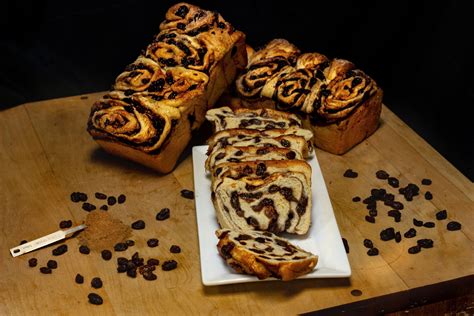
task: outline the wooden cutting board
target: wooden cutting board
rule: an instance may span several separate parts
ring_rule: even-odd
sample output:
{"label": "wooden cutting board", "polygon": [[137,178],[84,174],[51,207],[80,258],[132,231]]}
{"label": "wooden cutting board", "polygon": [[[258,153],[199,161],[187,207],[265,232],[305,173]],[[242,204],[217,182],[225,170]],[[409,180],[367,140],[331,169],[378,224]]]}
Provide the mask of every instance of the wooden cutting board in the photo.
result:
{"label": "wooden cutting board", "polygon": [[[136,164],[108,155],[97,146],[86,132],[86,124],[91,104],[101,93],[24,104],[0,113],[0,165],[1,171],[0,198],[2,202],[0,252],[0,314],[141,314],[294,314],[318,310],[393,293],[403,294],[413,289],[471,275],[474,271],[473,184],[388,109],[384,106],[380,128],[374,135],[342,157],[316,150],[342,236],[349,241],[352,277],[347,279],[321,279],[299,280],[286,283],[277,281],[209,287],[201,285],[199,252],[194,201],[182,198],[179,191],[184,188],[193,189],[193,172],[189,150],[174,172],[162,176]],[[79,253],[76,239],[66,240],[69,251],[62,256],[53,258],[50,247],[16,258],[10,256],[8,250],[24,239],[29,240],[57,230],[60,221],[68,218],[79,224],[87,214],[78,203],[71,202],[69,195],[76,191],[88,193],[89,201],[99,206],[104,203],[94,198],[95,191],[117,196],[122,193],[127,196],[127,202],[110,207],[109,212],[127,224],[142,218],[148,226],[143,230],[134,232],[135,246],[122,253],[115,253],[112,261],[104,261],[97,252],[85,255]],[[161,260],[176,259],[179,268],[169,272],[157,270],[158,280],[147,281],[140,277],[133,279],[116,272],[115,258],[124,255],[130,257],[136,250],[145,258],[155,257]],[[361,202],[352,202],[353,196],[368,197],[371,188],[385,188],[405,204],[401,223],[396,223],[386,215],[388,207],[379,205],[377,221],[374,225],[363,220],[368,211]],[[414,217],[421,220],[436,222],[436,228],[417,228],[418,236],[398,243],[380,241],[379,234],[383,228],[393,227],[403,233],[410,228]],[[376,178],[375,171],[383,169],[400,180],[401,187],[411,182],[419,185],[422,194],[409,203],[384,181]],[[415,244],[418,238],[432,238],[435,246],[415,255],[408,254],[407,249]],[[41,274],[38,269],[50,259],[57,259],[59,267],[50,275]],[[369,257],[363,243],[364,238],[371,238],[381,255]],[[87,294],[95,291],[105,299],[102,307],[87,303]],[[160,222],[155,220],[156,213],[165,206],[171,209],[171,219]],[[449,220],[456,220],[463,224],[461,231],[447,232],[446,225]],[[94,291],[90,285],[91,278],[97,276],[103,280],[104,287]],[[442,209],[448,209],[448,220],[436,221],[434,213]],[[359,176],[353,180],[342,176],[347,168],[357,171]],[[157,248],[147,248],[146,240],[154,237],[161,241]],[[171,254],[168,249],[173,243],[182,247],[181,254]],[[74,279],[77,272],[85,276],[85,284],[75,284]],[[38,268],[29,268],[27,260],[34,257],[39,260]],[[420,183],[423,178],[432,178],[432,185],[423,187]],[[435,196],[429,201],[424,199],[423,194],[428,190]],[[359,297],[350,293],[355,289],[362,291]]]}

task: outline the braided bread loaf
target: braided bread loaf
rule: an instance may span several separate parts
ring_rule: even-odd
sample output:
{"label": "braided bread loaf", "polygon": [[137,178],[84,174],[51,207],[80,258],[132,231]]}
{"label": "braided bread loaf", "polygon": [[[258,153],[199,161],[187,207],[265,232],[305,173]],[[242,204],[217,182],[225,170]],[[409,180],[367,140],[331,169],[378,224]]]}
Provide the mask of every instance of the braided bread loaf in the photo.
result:
{"label": "braided bread loaf", "polygon": [[178,3],[167,11],[166,18],[161,24],[159,33],[137,59],[118,76],[112,90],[92,106],[87,129],[91,135],[106,151],[138,162],[165,173],[173,169],[179,156],[190,140],[192,131],[198,128],[204,120],[205,113],[216,101],[222,93],[233,81],[238,70],[245,66],[246,58],[245,35],[241,32],[237,31],[216,12],[207,11],[186,3]]}
{"label": "braided bread loaf", "polygon": [[[262,49],[254,53],[250,58],[246,70],[236,79],[236,90],[241,99],[240,106],[254,108],[271,107],[300,114],[304,119],[304,126],[314,131],[314,144],[327,151],[338,154],[344,153],[370,135],[376,130],[380,116],[382,99],[382,91],[372,79],[347,60],[337,59],[329,59],[320,53],[311,53],[301,54],[297,48],[286,40],[278,39],[270,42]],[[235,107],[237,102],[232,103]]]}

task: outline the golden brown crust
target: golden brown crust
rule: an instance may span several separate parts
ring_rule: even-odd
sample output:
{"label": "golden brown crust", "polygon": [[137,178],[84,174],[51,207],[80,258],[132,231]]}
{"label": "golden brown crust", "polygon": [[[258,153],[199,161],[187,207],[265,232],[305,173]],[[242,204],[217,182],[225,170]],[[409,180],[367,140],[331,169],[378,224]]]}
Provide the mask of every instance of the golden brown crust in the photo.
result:
{"label": "golden brown crust", "polygon": [[117,78],[113,90],[92,106],[88,124],[88,131],[95,140],[109,152],[136,161],[161,172],[168,172],[172,170],[179,156],[191,138],[191,132],[199,127],[204,120],[206,110],[211,107],[226,88],[231,84],[237,73],[246,63],[245,35],[237,31],[217,13],[203,10],[195,6],[184,3],[179,3],[169,9],[166,15],[166,19],[160,26],[161,31],[140,57],[126,68]]}

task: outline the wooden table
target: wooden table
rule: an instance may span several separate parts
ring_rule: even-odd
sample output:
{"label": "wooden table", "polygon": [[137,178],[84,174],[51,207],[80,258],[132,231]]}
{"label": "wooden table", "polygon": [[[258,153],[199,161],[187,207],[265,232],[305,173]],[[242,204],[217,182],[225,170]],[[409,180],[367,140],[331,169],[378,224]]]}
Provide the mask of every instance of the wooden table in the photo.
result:
{"label": "wooden table", "polygon": [[[371,302],[381,297],[389,297],[403,308],[408,306],[407,293],[439,284],[436,292],[452,293],[454,281],[443,283],[457,278],[471,283],[474,270],[473,184],[388,109],[384,106],[381,125],[376,133],[344,156],[337,156],[316,150],[342,235],[349,241],[352,277],[348,279],[317,279],[282,282],[259,282],[248,284],[206,287],[201,283],[198,241],[194,202],[179,196],[182,188],[193,189],[191,157],[189,153],[171,174],[163,176],[133,163],[108,155],[97,146],[86,132],[86,123],[91,103],[102,94],[98,93],[25,104],[0,113],[0,164],[1,172],[0,195],[1,206],[0,272],[0,314],[128,314],[133,313],[158,314],[292,314],[309,312],[356,302]],[[168,272],[157,270],[158,280],[151,282],[140,278],[132,279],[116,272],[115,258],[124,254],[114,253],[114,260],[104,261],[97,252],[85,255],[79,253],[76,239],[66,240],[70,251],[56,259],[60,266],[50,275],[41,274],[38,269],[52,258],[51,247],[16,258],[10,256],[8,250],[24,239],[32,239],[57,230],[60,220],[71,219],[78,224],[87,214],[78,203],[72,203],[69,197],[73,191],[87,192],[92,203],[100,206],[93,193],[102,192],[110,195],[127,194],[127,203],[112,206],[109,212],[127,224],[141,218],[148,224],[145,230],[133,232],[136,245],[125,252],[128,257],[136,250],[145,258],[156,257],[162,261],[173,258],[179,262],[178,269]],[[373,187],[384,187],[405,204],[402,220],[399,224],[386,215],[388,207],[380,206],[376,224],[365,222],[365,204],[352,202],[354,196],[367,197]],[[403,233],[413,226],[412,217],[437,223],[435,228],[418,228],[418,237],[411,239],[403,239],[400,243],[380,241],[379,234],[381,229],[392,226]],[[408,203],[382,180],[376,179],[375,172],[382,168],[399,179],[402,187],[411,182],[419,184],[422,194]],[[102,307],[87,303],[87,294],[93,291],[89,282],[93,276],[102,277],[104,287],[96,291],[105,299]],[[414,255],[407,254],[407,249],[415,244],[418,238],[433,238],[435,247]],[[362,241],[369,237],[380,251],[380,256],[369,257]],[[172,214],[169,220],[161,222],[155,221],[155,214],[163,207],[170,207]],[[462,231],[447,232],[446,224],[451,219],[463,223]],[[448,220],[437,221],[434,217],[435,211],[448,209]],[[348,167],[358,172],[358,178],[351,179],[341,176]],[[152,237],[160,239],[160,247],[148,248],[145,241]],[[170,254],[169,247],[173,244],[181,245],[182,254]],[[81,273],[86,281],[82,286],[74,283],[76,273]],[[28,258],[38,258],[38,268],[28,268]],[[424,200],[423,193],[429,189],[435,197],[430,201]],[[420,185],[422,178],[430,178],[433,182],[431,186]],[[363,295],[353,296],[350,291],[360,290]],[[385,300],[376,304],[381,311]]]}

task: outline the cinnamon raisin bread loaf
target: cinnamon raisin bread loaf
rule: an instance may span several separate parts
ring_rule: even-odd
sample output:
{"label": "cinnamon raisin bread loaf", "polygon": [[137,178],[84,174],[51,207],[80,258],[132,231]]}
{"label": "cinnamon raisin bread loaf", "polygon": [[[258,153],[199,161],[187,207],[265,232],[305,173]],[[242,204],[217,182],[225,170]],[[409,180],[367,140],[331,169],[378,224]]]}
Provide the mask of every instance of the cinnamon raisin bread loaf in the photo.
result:
{"label": "cinnamon raisin bread loaf", "polygon": [[243,147],[227,146],[211,152],[209,156],[206,160],[205,166],[208,171],[216,165],[227,162],[237,162],[261,160],[303,160],[302,152],[286,148],[268,147],[245,146]]}
{"label": "cinnamon raisin bread loaf", "polygon": [[312,207],[311,192],[311,167],[306,161],[298,160],[262,161],[254,161],[231,163],[223,163],[214,167],[211,173],[212,179],[212,198],[220,227],[238,230],[257,230],[270,231],[276,233],[285,232],[303,235],[308,232],[311,222],[311,211]]}
{"label": "cinnamon raisin bread loaf", "polygon": [[151,43],[134,62],[126,67],[123,73],[118,76],[112,90],[92,106],[88,124],[88,131],[101,147],[109,152],[138,162],[164,173],[171,171],[174,167],[179,156],[190,140],[192,131],[198,128],[204,120],[205,113],[216,101],[221,94],[233,81],[238,70],[246,66],[246,47],[244,34],[236,30],[216,12],[207,11],[186,3],[178,3],[167,11],[165,19],[160,26],[160,31]]}
{"label": "cinnamon raisin bread loaf", "polygon": [[298,247],[292,244],[287,240],[277,236],[269,232],[243,231],[238,231],[226,229],[216,230],[216,235],[219,240],[217,247],[220,254],[229,266],[239,273],[243,273],[256,276],[260,279],[265,279],[269,277],[274,277],[284,281],[288,281],[309,273],[316,267],[318,260],[317,256]]}
{"label": "cinnamon raisin bread loaf", "polygon": [[259,51],[255,52],[249,60],[246,70],[237,78],[235,89],[237,94],[241,99],[241,105],[245,107],[267,107],[299,113],[304,120],[304,126],[313,130],[314,134],[314,144],[326,151],[337,154],[343,154],[370,135],[377,129],[381,110],[383,92],[371,78],[348,61],[340,59],[330,59],[320,53],[310,53],[302,54],[290,43],[284,40],[278,39],[272,41]]}
{"label": "cinnamon raisin bread loaf", "polygon": [[239,128],[245,128],[262,130],[277,129],[285,129],[294,126],[301,127],[301,120],[296,115],[269,109],[249,109],[241,108],[234,111],[228,107],[222,107],[206,111],[206,119],[213,123],[215,132],[221,131],[226,129]]}

